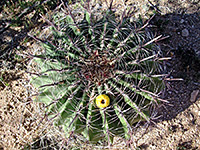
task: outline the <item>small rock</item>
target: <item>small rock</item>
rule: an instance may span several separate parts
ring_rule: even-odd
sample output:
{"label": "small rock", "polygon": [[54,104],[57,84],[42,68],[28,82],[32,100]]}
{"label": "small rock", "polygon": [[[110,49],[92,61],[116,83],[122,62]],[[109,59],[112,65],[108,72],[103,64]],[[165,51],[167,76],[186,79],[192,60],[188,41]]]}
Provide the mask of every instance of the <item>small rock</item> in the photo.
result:
{"label": "small rock", "polygon": [[186,29],[183,29],[181,34],[184,38],[185,37],[189,36],[189,31],[185,28]]}
{"label": "small rock", "polygon": [[30,42],[27,42],[26,45],[29,46],[31,45]]}
{"label": "small rock", "polygon": [[184,19],[182,19],[181,18],[180,23],[184,23]]}
{"label": "small rock", "polygon": [[195,102],[198,94],[199,92],[199,90],[194,90],[191,94],[190,100],[191,102]]}

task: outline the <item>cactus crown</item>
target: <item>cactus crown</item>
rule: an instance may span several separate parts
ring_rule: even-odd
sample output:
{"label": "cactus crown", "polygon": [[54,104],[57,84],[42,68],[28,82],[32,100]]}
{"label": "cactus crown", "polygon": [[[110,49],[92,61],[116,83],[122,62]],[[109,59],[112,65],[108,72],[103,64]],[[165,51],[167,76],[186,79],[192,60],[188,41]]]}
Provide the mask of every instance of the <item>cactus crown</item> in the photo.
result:
{"label": "cactus crown", "polygon": [[58,116],[55,120],[55,125],[62,125],[68,137],[71,132],[84,135],[88,141],[97,142],[103,139],[107,139],[108,144],[112,143],[113,137],[117,135],[130,139],[132,131],[132,126],[142,120],[150,121],[150,115],[151,107],[158,102],[159,93],[164,87],[163,82],[158,76],[161,70],[159,59],[159,52],[157,46],[153,43],[155,40],[148,28],[139,22],[131,22],[129,15],[122,15],[121,20],[117,21],[115,15],[110,9],[99,19],[95,19],[89,8],[86,9],[82,6],[80,6],[85,12],[84,18],[78,22],[76,20],[68,5],[69,13],[63,12],[56,13],[51,24],[51,29],[53,33],[53,39],[41,42],[46,51],[40,55],[35,56],[35,61],[40,67],[40,73],[36,76],[32,78],[31,83],[40,90],[36,100],[46,104],[49,107],[47,111],[51,117]]}

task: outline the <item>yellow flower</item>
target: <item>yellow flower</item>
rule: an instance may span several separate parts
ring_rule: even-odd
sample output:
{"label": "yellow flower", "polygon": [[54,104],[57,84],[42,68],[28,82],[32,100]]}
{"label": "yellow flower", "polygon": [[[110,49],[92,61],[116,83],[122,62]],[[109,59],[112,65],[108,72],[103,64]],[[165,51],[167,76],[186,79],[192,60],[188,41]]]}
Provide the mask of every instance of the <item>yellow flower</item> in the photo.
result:
{"label": "yellow flower", "polygon": [[103,94],[96,97],[96,106],[100,108],[104,108],[108,106],[110,103],[110,99],[107,95]]}

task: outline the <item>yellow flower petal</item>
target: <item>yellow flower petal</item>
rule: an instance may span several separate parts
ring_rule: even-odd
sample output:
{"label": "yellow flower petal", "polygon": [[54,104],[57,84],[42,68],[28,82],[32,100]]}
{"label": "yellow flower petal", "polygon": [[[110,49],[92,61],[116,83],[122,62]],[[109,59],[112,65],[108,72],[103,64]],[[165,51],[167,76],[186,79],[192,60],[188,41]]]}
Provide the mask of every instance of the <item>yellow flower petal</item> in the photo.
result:
{"label": "yellow flower petal", "polygon": [[96,106],[99,108],[103,108],[107,107],[110,103],[110,99],[107,95],[103,94],[96,97]]}

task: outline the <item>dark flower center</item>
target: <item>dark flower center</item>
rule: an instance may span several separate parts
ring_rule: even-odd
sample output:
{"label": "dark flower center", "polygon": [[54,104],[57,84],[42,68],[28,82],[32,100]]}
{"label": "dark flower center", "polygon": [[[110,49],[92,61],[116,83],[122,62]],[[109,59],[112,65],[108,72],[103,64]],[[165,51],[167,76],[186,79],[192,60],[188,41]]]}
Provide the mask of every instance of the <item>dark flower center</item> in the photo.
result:
{"label": "dark flower center", "polygon": [[103,98],[101,102],[103,104],[105,104],[105,100]]}

